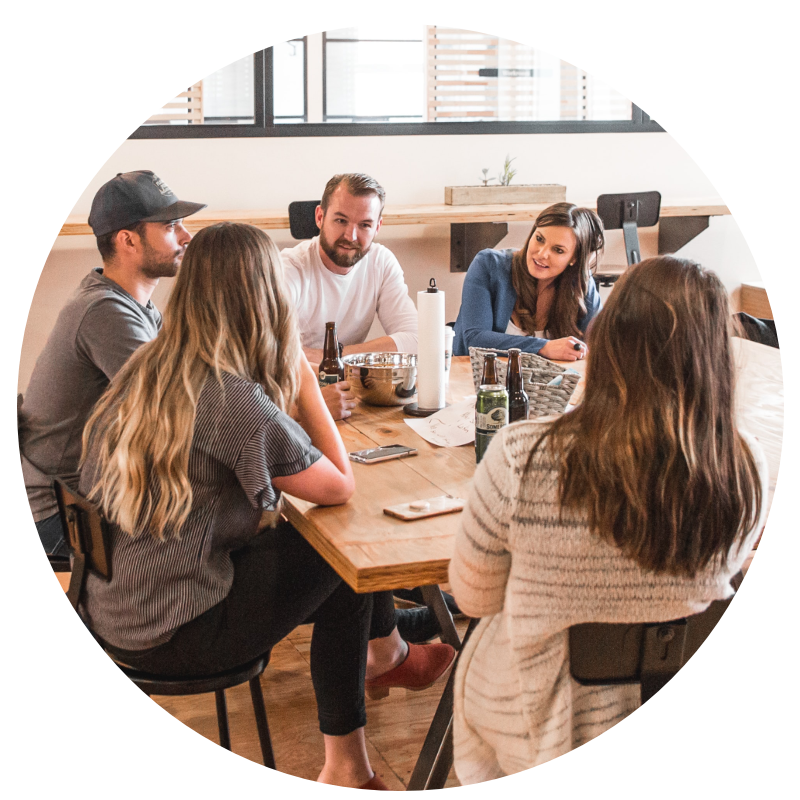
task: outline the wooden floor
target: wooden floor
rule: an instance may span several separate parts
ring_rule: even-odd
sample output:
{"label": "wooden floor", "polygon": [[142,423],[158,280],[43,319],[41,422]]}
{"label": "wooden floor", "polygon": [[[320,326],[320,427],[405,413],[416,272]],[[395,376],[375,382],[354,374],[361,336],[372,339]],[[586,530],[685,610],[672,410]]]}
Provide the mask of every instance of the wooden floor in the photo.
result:
{"label": "wooden floor", "polygon": [[[322,736],[319,731],[309,665],[311,624],[299,627],[273,649],[270,664],[261,679],[277,768],[282,772],[314,781],[322,768],[324,757]],[[405,790],[444,687],[442,680],[428,689],[416,692],[393,688],[388,697],[377,701],[367,700],[367,721],[366,733],[369,758],[374,770],[392,790]],[[232,751],[261,765],[262,761],[248,684],[226,691]],[[215,742],[219,741],[214,695],[208,694],[182,697],[153,696],[152,700],[196,732]],[[70,573],[55,573],[66,592]],[[455,620],[459,635],[463,638],[468,620]],[[445,788],[460,785],[452,769]],[[397,606],[408,605],[398,600]]]}
{"label": "wooden floor", "polygon": [[[261,679],[277,766],[280,771],[309,780],[315,780],[323,765],[323,746],[316,719],[316,706],[311,683],[309,664],[311,625],[299,626],[274,648],[270,664]],[[367,744],[370,761],[375,771],[392,790],[405,790],[445,683],[441,682],[419,693],[393,689],[388,698],[377,701],[367,700]],[[226,691],[232,748],[235,754],[261,764],[261,755],[248,684]],[[214,696],[209,694],[183,697],[154,696],[152,700],[193,730],[216,743],[218,734]],[[444,788],[461,786],[452,769]],[[467,620],[455,620],[459,635],[463,638],[467,625]],[[69,573],[55,573],[66,592]],[[753,550],[742,569],[746,573],[754,554]]]}
{"label": "wooden floor", "polygon": [[[323,766],[323,741],[319,731],[309,667],[311,625],[300,627],[273,649],[270,664],[261,678],[277,767],[282,772],[314,781]],[[392,790],[405,790],[444,686],[443,680],[428,689],[417,693],[395,688],[386,699],[375,701],[367,700],[367,743],[370,760],[374,770]],[[233,753],[262,764],[248,685],[244,684],[226,692]],[[219,742],[214,697],[210,694],[185,697],[152,697],[155,702],[193,730],[215,742]],[[445,787],[460,786],[452,769]],[[465,632],[467,621],[456,621],[460,636]]]}

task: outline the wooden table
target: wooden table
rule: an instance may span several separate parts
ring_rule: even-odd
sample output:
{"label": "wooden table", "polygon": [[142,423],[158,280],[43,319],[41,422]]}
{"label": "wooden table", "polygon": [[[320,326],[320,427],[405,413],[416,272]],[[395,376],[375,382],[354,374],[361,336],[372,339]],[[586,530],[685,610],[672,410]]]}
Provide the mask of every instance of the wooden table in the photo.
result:
{"label": "wooden table", "polygon": [[[448,494],[465,499],[476,464],[473,445],[444,449],[428,443],[406,425],[401,407],[359,406],[346,422],[337,423],[348,451],[398,442],[418,449],[418,456],[371,465],[352,464],[356,480],[356,493],[347,505],[324,508],[286,496],[285,515],[357,593],[446,582],[449,561],[461,515],[457,513],[407,523],[382,514],[385,506]],[[737,404],[742,425],[760,440],[770,465],[770,503],[778,472],[783,431],[783,386],[779,350],[741,339],[733,340],[738,367]],[[468,357],[455,357],[452,363],[447,402],[457,402],[474,391]],[[582,372],[586,363],[580,360],[569,365]],[[580,384],[575,397],[583,391]]]}
{"label": "wooden table", "polygon": [[756,437],[764,450],[768,462],[770,479],[767,503],[771,506],[779,470],[783,436],[784,394],[780,350],[746,340],[737,338],[733,340],[737,367],[737,382],[736,393],[737,415],[742,427]]}
{"label": "wooden table", "polygon": [[[398,443],[418,448],[418,456],[371,465],[353,464],[356,486],[355,494],[347,505],[323,508],[295,498],[285,497],[284,514],[356,592],[366,592],[445,582],[454,538],[460,519],[459,512],[406,523],[382,512],[386,506],[449,494],[464,499],[475,468],[475,453],[472,445],[455,448],[441,448],[428,443],[405,424],[402,407],[376,407],[361,404],[347,421],[338,423],[346,449],[350,451],[381,445]],[[453,358],[447,402],[457,402],[474,391],[468,357]]]}

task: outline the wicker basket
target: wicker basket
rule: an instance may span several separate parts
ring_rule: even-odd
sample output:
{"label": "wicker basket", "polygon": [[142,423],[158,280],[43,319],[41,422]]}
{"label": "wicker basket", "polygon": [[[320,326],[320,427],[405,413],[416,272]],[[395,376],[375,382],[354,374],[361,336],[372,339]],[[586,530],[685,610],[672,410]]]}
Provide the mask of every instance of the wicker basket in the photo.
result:
{"label": "wicker basket", "polygon": [[[529,418],[564,413],[570,398],[576,388],[581,376],[575,372],[565,369],[542,357],[531,353],[521,352],[521,368],[523,379],[523,386],[529,398]],[[469,347],[475,391],[478,391],[483,369],[484,357],[486,353],[493,352],[500,356],[507,357],[507,351]],[[506,363],[498,358],[496,362],[496,372],[499,381],[505,385],[506,371]],[[547,385],[560,375],[561,379],[559,385]]]}

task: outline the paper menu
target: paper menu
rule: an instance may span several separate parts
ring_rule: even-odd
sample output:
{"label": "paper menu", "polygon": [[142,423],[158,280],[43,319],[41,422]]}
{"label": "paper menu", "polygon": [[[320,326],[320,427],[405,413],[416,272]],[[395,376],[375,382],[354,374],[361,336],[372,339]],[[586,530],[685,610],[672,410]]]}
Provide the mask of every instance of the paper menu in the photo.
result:
{"label": "paper menu", "polygon": [[445,408],[426,418],[406,418],[404,422],[419,435],[427,441],[437,446],[452,447],[468,444],[475,440],[475,409],[476,395],[471,395],[460,402]]}

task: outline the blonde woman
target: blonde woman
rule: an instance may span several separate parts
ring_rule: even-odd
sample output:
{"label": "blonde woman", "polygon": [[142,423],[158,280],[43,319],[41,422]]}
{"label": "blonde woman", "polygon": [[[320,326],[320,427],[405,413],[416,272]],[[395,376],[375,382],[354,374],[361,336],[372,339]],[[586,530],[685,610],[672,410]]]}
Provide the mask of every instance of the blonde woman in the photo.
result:
{"label": "blonde woman", "polygon": [[[347,454],[301,348],[294,310],[286,299],[278,252],[268,236],[252,226],[224,223],[202,229],[187,248],[157,339],[141,348],[113,381],[86,426],[80,490],[99,504],[112,524],[113,578],[107,583],[90,575],[83,610],[88,624],[114,655],[133,667],[162,674],[209,674],[264,654],[301,622],[314,622],[310,665],[327,759],[318,781],[359,788],[386,789],[371,769],[366,753],[364,688],[372,596],[355,594],[287,522],[257,534],[262,511],[277,509],[282,490],[320,505],[345,503],[355,488]],[[395,632],[370,658],[371,673],[392,676],[408,651]]]}
{"label": "blonde woman", "polygon": [[550,423],[521,422],[507,427],[494,439],[477,471],[449,572],[454,595],[467,615],[483,618],[463,650],[455,682],[455,767],[462,784],[487,780],[530,768],[571,750],[612,726],[639,705],[639,686],[583,687],[571,681],[567,629],[576,623],[666,621],[702,611],[712,601],[730,596],[730,578],[738,572],[765,520],[768,471],[764,454],[754,438],[737,430],[734,415],[734,370],[727,294],[718,277],[692,261],[660,256],[643,262],[625,273],[590,329],[585,395],[578,408]]}

